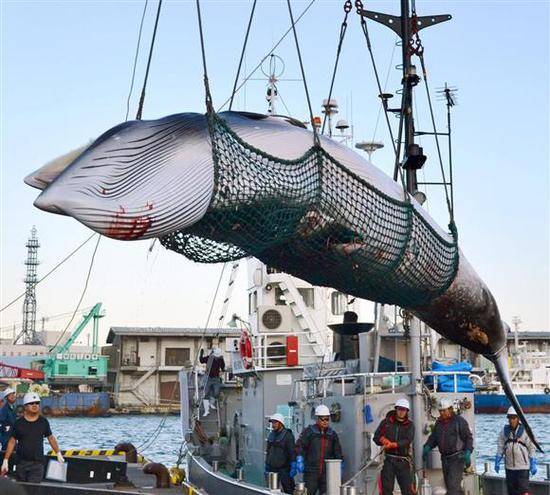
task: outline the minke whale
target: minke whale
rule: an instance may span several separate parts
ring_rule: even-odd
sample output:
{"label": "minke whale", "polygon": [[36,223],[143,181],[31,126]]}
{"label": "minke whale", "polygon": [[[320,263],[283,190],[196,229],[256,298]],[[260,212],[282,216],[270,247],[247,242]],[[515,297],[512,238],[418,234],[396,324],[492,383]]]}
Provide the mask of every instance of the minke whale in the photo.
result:
{"label": "minke whale", "polygon": [[[344,183],[323,193],[323,210],[308,207],[322,188],[320,183],[330,178],[334,168],[320,166],[312,170],[311,191],[297,190],[292,179],[294,161],[308,155],[313,143],[313,134],[299,122],[290,118],[237,112],[223,112],[217,116],[234,135],[235,141],[249,144],[256,152],[243,161],[240,173],[221,182],[220,162],[213,151],[213,134],[207,115],[183,112],[156,120],[126,122],[107,131],[90,145],[52,162],[27,176],[24,182],[42,191],[33,204],[44,211],[70,216],[102,235],[121,240],[160,238],[165,246],[171,247],[170,236],[188,232],[217,242],[235,246],[264,262],[315,284],[333,287],[354,296],[404,307],[446,338],[491,360],[494,364],[504,390],[537,448],[541,450],[512,390],[507,361],[506,332],[494,297],[454,242],[413,198],[408,199],[415,219],[405,236],[407,247],[398,264],[391,265],[394,253],[372,218],[377,206],[355,206],[352,199],[370,188],[376,188],[390,205],[404,200],[403,187],[352,150],[324,136],[320,136],[320,148],[338,162],[341,170],[355,180],[352,190]],[[304,213],[286,229],[292,231],[287,240],[266,247],[245,242],[246,235],[253,235],[246,225],[237,223],[225,230],[216,229],[206,221],[213,216],[228,215],[227,203],[222,210],[221,198],[232,196],[243,199],[231,203],[231,212],[248,208],[253,216],[258,201],[268,201],[288,209],[289,203]],[[455,245],[456,262],[447,273],[435,263],[424,265],[407,287],[391,296],[392,284],[404,284],[398,277],[386,276],[374,283],[361,271],[384,264],[394,267],[395,274],[406,273],[430,246],[434,235],[450,254]],[[313,263],[314,253],[304,248],[313,235],[319,238],[326,251],[324,260],[335,260],[336,271]],[[257,171],[265,175],[253,195],[250,191]],[[282,162],[271,170],[269,157],[277,157]],[[334,234],[343,231],[354,231],[353,235]],[[399,299],[406,292],[410,297]],[[278,180],[283,175],[289,180]],[[430,290],[435,283],[437,291]]]}

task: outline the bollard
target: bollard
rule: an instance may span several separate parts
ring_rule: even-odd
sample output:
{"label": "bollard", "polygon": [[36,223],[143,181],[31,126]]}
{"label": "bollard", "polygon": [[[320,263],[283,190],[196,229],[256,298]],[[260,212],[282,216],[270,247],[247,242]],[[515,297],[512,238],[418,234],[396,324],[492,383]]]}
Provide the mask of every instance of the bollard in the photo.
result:
{"label": "bollard", "polygon": [[213,460],[212,463],[212,471],[214,472],[218,472],[219,468],[219,461],[215,460]]}
{"label": "bollard", "polygon": [[550,481],[550,463],[547,463],[546,466],[546,479]]}
{"label": "bollard", "polygon": [[348,486],[346,495],[357,495],[357,490],[355,486]]}
{"label": "bollard", "polygon": [[490,472],[490,463],[486,462],[484,464],[484,474],[486,474]]}
{"label": "bollard", "polygon": [[307,490],[305,487],[305,483],[303,482],[297,482],[295,488],[293,495],[307,495]]}
{"label": "bollard", "polygon": [[342,460],[338,459],[325,459],[326,467],[326,495],[339,495],[341,483],[341,468]]}
{"label": "bollard", "polygon": [[239,481],[243,481],[244,479],[244,472],[243,468],[237,468],[236,470],[237,480]]}
{"label": "bollard", "polygon": [[269,472],[268,475],[268,488],[271,490],[278,490],[278,473],[274,472]]}

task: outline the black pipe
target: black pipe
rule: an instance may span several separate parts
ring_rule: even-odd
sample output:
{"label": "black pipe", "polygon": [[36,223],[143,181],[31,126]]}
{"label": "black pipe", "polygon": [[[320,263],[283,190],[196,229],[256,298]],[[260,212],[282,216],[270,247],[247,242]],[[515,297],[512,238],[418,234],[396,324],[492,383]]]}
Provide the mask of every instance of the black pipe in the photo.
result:
{"label": "black pipe", "polygon": [[146,474],[151,474],[155,475],[156,479],[156,488],[170,488],[170,475],[168,470],[163,464],[159,463],[149,463],[144,466],[143,471]]}
{"label": "black pipe", "polygon": [[119,443],[114,447],[115,452],[125,452],[125,458],[127,463],[137,463],[137,451],[135,447],[132,443]]}

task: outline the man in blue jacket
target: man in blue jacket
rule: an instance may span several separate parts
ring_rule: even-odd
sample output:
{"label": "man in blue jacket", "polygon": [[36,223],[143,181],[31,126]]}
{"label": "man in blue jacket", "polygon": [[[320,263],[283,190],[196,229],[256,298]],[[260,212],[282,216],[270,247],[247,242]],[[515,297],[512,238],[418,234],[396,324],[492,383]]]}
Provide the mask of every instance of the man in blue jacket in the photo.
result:
{"label": "man in blue jacket", "polygon": [[0,438],[1,450],[6,450],[8,442],[12,435],[14,425],[17,419],[15,409],[16,395],[15,390],[8,388],[3,391],[4,406],[0,410]]}
{"label": "man in blue jacket", "polygon": [[276,472],[284,493],[291,494],[294,492],[295,483],[293,479],[297,472],[296,467],[295,441],[293,433],[290,429],[285,428],[284,422],[284,418],[281,414],[275,413],[269,420],[272,426],[272,430],[269,435],[267,442],[265,472]]}

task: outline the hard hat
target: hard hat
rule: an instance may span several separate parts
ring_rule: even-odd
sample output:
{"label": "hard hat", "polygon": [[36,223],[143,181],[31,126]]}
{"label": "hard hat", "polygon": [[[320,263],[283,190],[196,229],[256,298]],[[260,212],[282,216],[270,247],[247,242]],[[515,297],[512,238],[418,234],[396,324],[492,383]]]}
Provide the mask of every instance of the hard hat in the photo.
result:
{"label": "hard hat", "polygon": [[222,352],[220,348],[218,346],[214,346],[212,349],[212,350],[214,357],[220,357],[222,356]]}
{"label": "hard hat", "polygon": [[40,398],[38,394],[34,392],[29,392],[25,394],[23,400],[23,404],[26,405],[33,402],[40,402]]}
{"label": "hard hat", "polygon": [[408,400],[404,398],[401,398],[396,401],[395,405],[396,409],[398,407],[406,408],[408,410],[410,410],[410,405]]}
{"label": "hard hat", "polygon": [[322,405],[317,406],[315,410],[315,416],[330,416],[330,412],[329,408],[325,405],[321,404]]}
{"label": "hard hat", "polygon": [[507,413],[507,417],[514,416],[518,416],[518,414],[515,410],[513,406],[512,406],[508,409]]}
{"label": "hard hat", "polygon": [[4,399],[9,395],[17,392],[13,389],[8,387],[2,393],[2,398]]}
{"label": "hard hat", "polygon": [[444,398],[440,400],[438,408],[440,410],[444,410],[452,407],[453,404],[451,400],[447,398]]}
{"label": "hard hat", "polygon": [[276,421],[280,422],[283,425],[283,427],[285,423],[283,414],[275,413],[269,418],[269,422]]}

